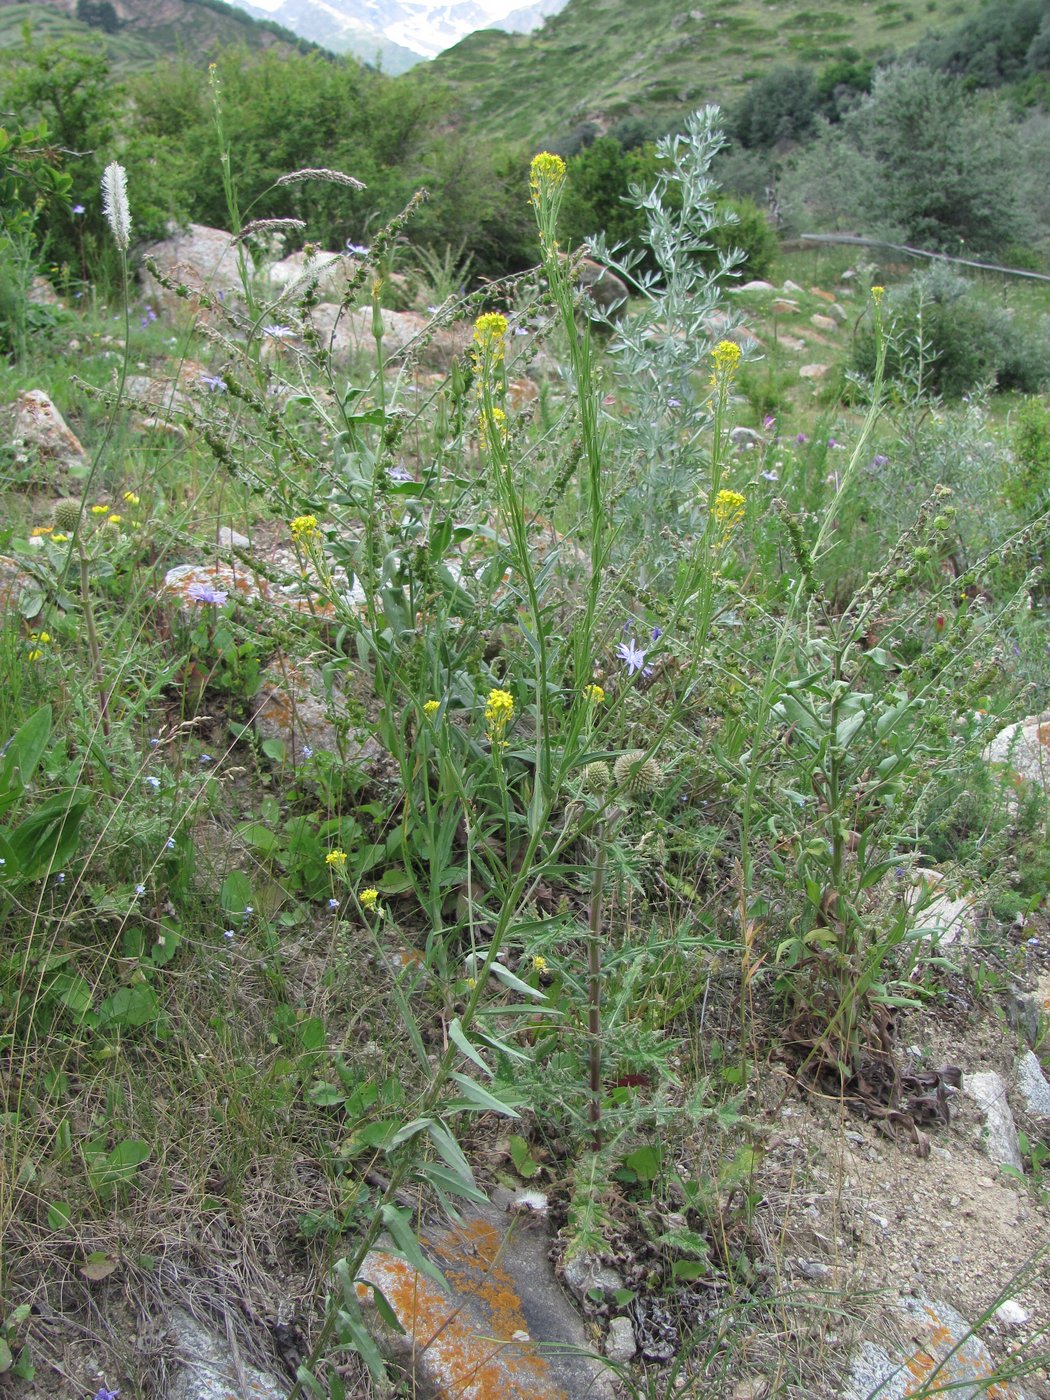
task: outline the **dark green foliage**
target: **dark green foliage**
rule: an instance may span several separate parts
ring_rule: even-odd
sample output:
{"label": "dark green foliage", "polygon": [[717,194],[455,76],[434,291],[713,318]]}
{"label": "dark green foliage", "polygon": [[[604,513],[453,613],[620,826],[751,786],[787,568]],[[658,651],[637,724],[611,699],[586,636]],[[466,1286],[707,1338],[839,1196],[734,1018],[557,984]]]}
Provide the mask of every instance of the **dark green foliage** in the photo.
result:
{"label": "dark green foliage", "polygon": [[916,48],[913,57],[925,65],[965,79],[975,86],[995,87],[1018,79],[1047,66],[1050,55],[1050,17],[1044,0],[998,0],[946,34],[931,36]]}
{"label": "dark green foliage", "polygon": [[110,0],[77,0],[76,18],[89,26],[100,28],[107,33],[116,33],[120,27],[120,21]]}
{"label": "dark green foliage", "polygon": [[754,82],[733,111],[729,123],[731,134],[745,147],[769,147],[801,140],[815,131],[819,96],[815,77],[808,68],[781,66]]}
{"label": "dark green foliage", "polygon": [[[994,388],[1038,392],[1050,373],[1043,336],[1024,331],[1003,308],[978,301],[969,282],[940,268],[918,274],[886,300],[885,319],[891,337],[887,358],[887,378],[919,390],[952,399],[990,382]],[[854,350],[854,369],[869,376],[874,368],[874,336],[869,326],[858,334]]]}
{"label": "dark green foliage", "polygon": [[1031,519],[1047,509],[1050,499],[1050,411],[1041,399],[1028,398],[1018,412],[1012,440],[1013,460],[1008,474],[1005,491],[1008,503],[1024,519]]}

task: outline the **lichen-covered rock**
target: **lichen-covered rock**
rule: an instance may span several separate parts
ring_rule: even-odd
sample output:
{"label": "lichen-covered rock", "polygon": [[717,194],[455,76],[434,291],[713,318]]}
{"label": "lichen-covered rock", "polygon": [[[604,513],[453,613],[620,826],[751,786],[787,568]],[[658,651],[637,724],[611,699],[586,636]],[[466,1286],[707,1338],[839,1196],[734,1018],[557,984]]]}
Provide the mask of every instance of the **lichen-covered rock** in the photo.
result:
{"label": "lichen-covered rock", "polygon": [[[160,271],[188,290],[189,296],[184,298],[160,284],[146,269],[142,274],[143,292],[151,305],[170,316],[180,314],[186,309],[204,319],[215,319],[214,314],[201,304],[201,292],[232,308],[239,306],[243,297],[237,254],[233,239],[228,232],[191,222],[185,229],[175,230],[167,238],[147,247],[143,253],[155,260]],[[245,270],[250,274],[252,265],[248,258]]]}
{"label": "lichen-covered rock", "polygon": [[995,1163],[1008,1166],[1020,1172],[1023,1166],[1016,1127],[1008,1101],[1006,1082],[993,1070],[964,1075],[963,1090],[982,1110],[985,1122],[982,1143],[987,1156]]}
{"label": "lichen-covered rock", "polygon": [[988,764],[1006,766],[1016,782],[1032,782],[1050,791],[1050,713],[1026,718],[1003,729],[985,749],[983,756]]}
{"label": "lichen-covered rock", "polygon": [[878,1343],[865,1341],[855,1358],[841,1400],[907,1400],[913,1396],[950,1393],[954,1400],[1025,1400],[1026,1392],[1013,1382],[993,1380],[998,1370],[988,1347],[973,1331],[966,1319],[948,1304],[919,1296],[900,1300],[890,1321],[889,1336],[881,1336]]}
{"label": "lichen-covered rock", "polygon": [[363,1303],[371,1299],[370,1284],[381,1289],[406,1332],[403,1338],[377,1325],[377,1332],[389,1353],[399,1350],[404,1363],[413,1367],[417,1392],[437,1400],[604,1400],[612,1391],[603,1369],[585,1354],[586,1338],[580,1321],[557,1286],[546,1257],[549,1240],[541,1230],[511,1228],[513,1217],[483,1206],[457,1226],[426,1230],[423,1247],[449,1283],[449,1293],[394,1254],[375,1249],[362,1266],[358,1291]]}
{"label": "lichen-covered rock", "polygon": [[75,471],[86,466],[85,450],[47,394],[38,388],[21,392],[15,401],[11,438],[18,462],[25,464],[32,463],[45,472],[50,466]]}
{"label": "lichen-covered rock", "polygon": [[380,760],[385,756],[382,748],[371,735],[355,731],[346,720],[347,706],[341,690],[334,686],[330,696],[326,693],[321,674],[315,667],[297,666],[278,658],[263,673],[261,685],[253,701],[255,730],[262,740],[279,740],[284,746],[286,757],[296,763],[321,750],[340,756],[343,761],[361,763]]}

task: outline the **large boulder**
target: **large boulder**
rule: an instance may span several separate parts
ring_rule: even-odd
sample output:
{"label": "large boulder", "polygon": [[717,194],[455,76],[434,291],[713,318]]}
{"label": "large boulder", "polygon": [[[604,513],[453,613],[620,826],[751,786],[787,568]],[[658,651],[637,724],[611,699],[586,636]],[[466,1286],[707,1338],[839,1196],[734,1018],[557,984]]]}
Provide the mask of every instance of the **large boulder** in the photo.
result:
{"label": "large boulder", "polygon": [[66,423],[58,409],[43,390],[33,389],[20,392],[14,404],[10,439],[20,465],[32,466],[43,475],[49,475],[49,469],[64,469],[76,474],[79,469],[86,470],[86,455],[82,444]]}
{"label": "large boulder", "polygon": [[[162,274],[187,288],[189,295],[185,298],[158,282],[147,269],[142,272],[143,290],[152,306],[171,315],[177,315],[184,306],[205,319],[215,319],[214,312],[202,305],[201,292],[231,307],[240,307],[243,297],[239,261],[234,239],[228,232],[191,222],[186,228],[173,231],[167,238],[148,246],[143,255],[154,260]],[[246,255],[246,268],[252,273],[251,259]]]}

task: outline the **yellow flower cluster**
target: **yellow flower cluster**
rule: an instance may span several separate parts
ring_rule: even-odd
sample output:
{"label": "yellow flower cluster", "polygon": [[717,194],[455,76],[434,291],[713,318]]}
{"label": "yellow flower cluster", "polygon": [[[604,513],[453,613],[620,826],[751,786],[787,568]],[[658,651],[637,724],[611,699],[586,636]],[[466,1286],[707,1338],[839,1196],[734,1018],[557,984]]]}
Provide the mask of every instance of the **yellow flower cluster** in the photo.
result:
{"label": "yellow flower cluster", "polygon": [[735,372],[739,363],[741,355],[740,347],[734,342],[727,340],[721,340],[712,351],[713,375],[714,380],[731,377]]}
{"label": "yellow flower cluster", "polygon": [[433,699],[424,702],[423,709],[424,714],[428,719],[432,719],[436,717],[440,709],[440,701]]}
{"label": "yellow flower cluster", "polygon": [[877,308],[880,305],[885,292],[885,287],[881,285],[873,285],[870,290],[873,301]]}
{"label": "yellow flower cluster", "polygon": [[514,700],[510,693],[505,690],[496,688],[489,691],[486,704],[485,716],[490,742],[495,746],[502,746],[506,729],[514,714]]}
{"label": "yellow flower cluster", "polygon": [[27,653],[26,658],[28,662],[35,663],[43,657],[43,646],[50,643],[52,639],[49,633],[43,631],[30,633],[29,637],[30,649]]}
{"label": "yellow flower cluster", "polygon": [[530,168],[530,190],[533,201],[538,203],[543,190],[558,190],[565,180],[566,172],[565,162],[560,156],[547,152],[541,152],[533,158]]}
{"label": "yellow flower cluster", "polygon": [[99,516],[109,513],[110,507],[106,504],[95,504],[90,507],[90,513],[94,515]]}
{"label": "yellow flower cluster", "polygon": [[600,685],[592,684],[584,687],[583,692],[584,698],[596,705],[604,703],[606,696],[604,689]]}
{"label": "yellow flower cluster", "polygon": [[296,545],[305,546],[317,540],[320,536],[317,519],[312,515],[300,515],[291,520],[289,527],[294,541]]}
{"label": "yellow flower cluster", "polygon": [[325,860],[330,867],[341,870],[345,867],[347,860],[347,854],[340,849],[334,849],[326,855]]}
{"label": "yellow flower cluster", "polygon": [[508,439],[508,431],[506,415],[502,408],[494,405],[488,411],[482,415],[482,425],[486,442],[491,451],[498,447],[505,445]]}
{"label": "yellow flower cluster", "polygon": [[720,490],[717,494],[714,501],[714,517],[724,537],[733,530],[743,517],[747,499],[739,492],[728,490]]}
{"label": "yellow flower cluster", "polygon": [[367,912],[371,912],[375,910],[378,904],[379,894],[377,888],[368,888],[360,892],[358,897],[361,907]]}
{"label": "yellow flower cluster", "polygon": [[479,352],[482,356],[487,354],[495,358],[503,358],[505,351],[504,339],[508,329],[508,322],[505,316],[497,312],[489,312],[479,316],[475,323],[473,339],[476,348],[475,357],[476,363]]}
{"label": "yellow flower cluster", "polygon": [[140,504],[140,497],[134,492],[129,490],[123,493],[123,499],[128,505],[137,506]]}

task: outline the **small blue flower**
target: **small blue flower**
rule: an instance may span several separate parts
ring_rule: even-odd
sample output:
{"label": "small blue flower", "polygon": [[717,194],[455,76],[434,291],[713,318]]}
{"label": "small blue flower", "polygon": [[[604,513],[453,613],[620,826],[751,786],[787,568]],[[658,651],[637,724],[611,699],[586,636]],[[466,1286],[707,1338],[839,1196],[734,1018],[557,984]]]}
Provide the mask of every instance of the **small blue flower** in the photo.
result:
{"label": "small blue flower", "polygon": [[203,765],[209,765],[214,761],[212,755],[205,753],[199,756],[199,762]]}
{"label": "small blue flower", "polygon": [[242,917],[246,919],[250,917],[254,912],[254,908],[250,905],[246,905],[243,911]]}
{"label": "small blue flower", "polygon": [[675,397],[672,397],[667,400],[667,404],[669,408],[676,408],[681,406],[681,400]]}
{"label": "small blue flower", "polygon": [[119,1388],[111,1390],[104,1385],[102,1385],[94,1396],[94,1400],[118,1400],[119,1394]]}
{"label": "small blue flower", "polygon": [[808,438],[805,433],[799,432],[796,436],[795,441],[797,445],[804,445],[808,442]]}
{"label": "small blue flower", "polygon": [[150,747],[157,747],[161,743],[160,739],[155,737],[151,737],[149,741]]}
{"label": "small blue flower", "polygon": [[223,606],[228,600],[228,592],[214,587],[204,581],[195,581],[189,585],[186,591],[187,599],[197,602],[219,606]]}
{"label": "small blue flower", "polygon": [[227,929],[223,931],[223,937],[229,941],[235,939],[235,931],[232,929]]}
{"label": "small blue flower", "polygon": [[333,897],[328,899],[328,906],[330,910],[336,910],[339,906],[340,902],[337,898]]}
{"label": "small blue flower", "polygon": [[760,473],[761,477],[770,482],[775,482],[779,480],[779,475],[777,471],[772,469],[767,469]]}
{"label": "small blue flower", "polygon": [[54,875],[54,882],[58,885],[64,885],[66,876],[62,871]]}
{"label": "small blue flower", "polygon": [[355,243],[351,239],[347,239],[345,246],[348,253],[358,256],[367,257],[370,251],[369,246]]}
{"label": "small blue flower", "polygon": [[176,843],[174,837],[169,837],[165,843],[165,847],[167,850],[171,850],[175,849]]}
{"label": "small blue flower", "polygon": [[146,886],[140,883],[135,885],[135,892],[136,896],[140,897],[146,893]]}
{"label": "small blue flower", "polygon": [[396,483],[403,483],[412,481],[413,479],[411,474],[402,463],[387,469],[387,475],[389,480]]}
{"label": "small blue flower", "polygon": [[645,672],[646,668],[645,661],[646,653],[637,647],[633,637],[627,642],[619,643],[616,648],[616,655],[625,664],[629,677],[639,672]]}
{"label": "small blue flower", "polygon": [[213,376],[202,374],[199,381],[212,393],[226,393],[228,389],[227,383],[219,376]]}
{"label": "small blue flower", "polygon": [[308,745],[304,745],[302,749],[302,757],[304,761],[308,761],[313,758],[314,750]]}
{"label": "small blue flower", "polygon": [[144,778],[143,782],[155,791],[159,791],[161,784],[159,778],[153,775],[149,775]]}
{"label": "small blue flower", "polygon": [[78,203],[72,207],[71,213],[75,216],[82,215],[85,211],[85,206]]}
{"label": "small blue flower", "polygon": [[262,327],[262,335],[276,339],[281,339],[292,336],[295,332],[290,327],[275,323]]}

